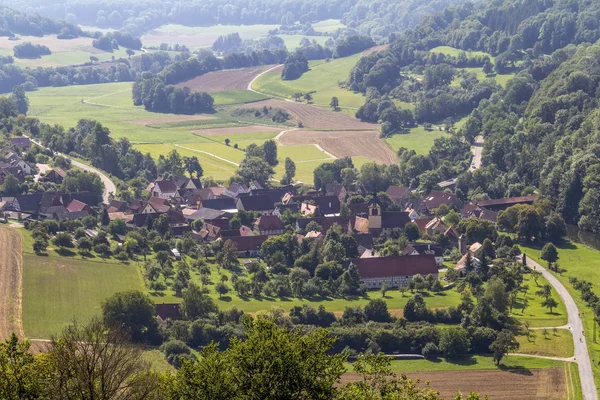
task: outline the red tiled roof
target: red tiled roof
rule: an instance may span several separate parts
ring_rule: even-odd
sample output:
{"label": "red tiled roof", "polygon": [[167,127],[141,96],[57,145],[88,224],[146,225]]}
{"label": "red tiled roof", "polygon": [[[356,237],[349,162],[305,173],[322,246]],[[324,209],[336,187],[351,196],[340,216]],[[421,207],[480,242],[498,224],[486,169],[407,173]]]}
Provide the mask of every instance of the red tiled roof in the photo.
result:
{"label": "red tiled roof", "polygon": [[417,219],[413,221],[418,227],[420,231],[425,231],[426,225],[433,220],[430,218],[423,218],[421,219]]}
{"label": "red tiled roof", "polygon": [[273,230],[278,230],[285,229],[285,226],[279,217],[275,215],[268,215],[266,216],[261,216],[256,220],[255,225],[260,231]]}
{"label": "red tiled roof", "polygon": [[438,270],[434,256],[430,255],[422,256],[379,257],[357,259],[352,262],[357,266],[359,273],[362,278],[373,278],[393,276],[409,276],[419,274],[425,276],[429,274],[436,274]]}
{"label": "red tiled roof", "polygon": [[88,205],[82,202],[75,199],[71,201],[71,203],[67,206],[67,210],[70,212],[76,212],[83,211]]}

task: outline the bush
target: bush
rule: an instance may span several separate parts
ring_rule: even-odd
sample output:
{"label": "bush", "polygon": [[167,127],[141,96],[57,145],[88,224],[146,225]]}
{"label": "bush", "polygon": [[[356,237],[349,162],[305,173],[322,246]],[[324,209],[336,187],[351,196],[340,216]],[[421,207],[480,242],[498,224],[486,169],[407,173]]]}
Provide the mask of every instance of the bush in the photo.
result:
{"label": "bush", "polygon": [[429,342],[423,347],[422,351],[422,355],[426,357],[433,357],[437,356],[439,352],[438,347],[434,344],[436,343]]}

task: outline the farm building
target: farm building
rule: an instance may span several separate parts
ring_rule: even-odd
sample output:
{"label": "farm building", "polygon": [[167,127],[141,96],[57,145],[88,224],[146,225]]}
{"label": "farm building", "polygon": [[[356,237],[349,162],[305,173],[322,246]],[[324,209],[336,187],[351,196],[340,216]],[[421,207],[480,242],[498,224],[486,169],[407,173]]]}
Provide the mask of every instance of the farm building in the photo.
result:
{"label": "farm building", "polygon": [[438,273],[438,269],[434,255],[421,255],[419,256],[379,257],[370,257],[357,259],[353,261],[358,269],[361,281],[368,289],[378,289],[386,282],[392,288],[403,286],[407,286],[410,280],[416,275],[426,276],[431,274],[437,279]]}

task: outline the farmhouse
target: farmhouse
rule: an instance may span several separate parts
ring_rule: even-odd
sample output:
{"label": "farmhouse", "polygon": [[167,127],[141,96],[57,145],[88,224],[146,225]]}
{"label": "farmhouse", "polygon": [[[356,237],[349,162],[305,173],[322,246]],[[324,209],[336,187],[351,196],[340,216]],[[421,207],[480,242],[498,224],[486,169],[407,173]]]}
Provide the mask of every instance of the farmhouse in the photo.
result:
{"label": "farmhouse", "polygon": [[382,212],[381,204],[378,198],[375,195],[372,200],[368,203],[369,211],[368,221],[369,225],[369,232],[376,236],[382,235],[389,235],[393,229],[398,228],[402,229],[407,223],[411,222],[408,212],[388,211]]}
{"label": "farmhouse", "polygon": [[432,274],[437,280],[438,270],[434,255],[420,255],[418,256],[380,257],[370,257],[357,259],[353,261],[358,269],[361,281],[368,289],[378,289],[386,282],[392,288],[403,286],[407,286],[412,277],[418,274],[424,276]]}
{"label": "farmhouse", "polygon": [[435,257],[436,264],[440,267],[443,263],[443,258],[444,248],[435,243],[409,243],[405,249],[401,253],[402,256],[410,256],[431,255]]}
{"label": "farmhouse", "polygon": [[260,255],[260,251],[262,244],[270,237],[266,235],[258,235],[256,236],[241,236],[228,238],[227,240],[229,240],[235,244],[237,251],[237,255],[240,257],[255,257]]}
{"label": "farmhouse", "polygon": [[269,195],[259,195],[255,196],[242,196],[236,199],[236,208],[241,211],[254,211],[259,213],[263,215],[269,215],[273,214],[274,208],[274,204],[271,199]]}
{"label": "farmhouse", "polygon": [[56,167],[48,172],[43,179],[43,181],[48,182],[52,182],[56,184],[62,184],[63,181],[66,175],[66,172],[60,168]]}
{"label": "farmhouse", "polygon": [[282,235],[285,231],[285,225],[278,216],[274,215],[269,215],[265,216],[262,216],[257,219],[254,224],[254,229],[259,232],[260,235]]}
{"label": "farmhouse", "polygon": [[438,208],[443,205],[450,207],[462,208],[462,203],[455,194],[451,193],[437,191],[433,191],[428,194],[423,202],[422,207],[427,213],[432,214],[434,210]]}
{"label": "farmhouse", "polygon": [[31,146],[31,142],[29,138],[25,137],[17,137],[13,138],[10,138],[9,140],[11,144],[12,145],[17,147],[25,151],[27,151]]}

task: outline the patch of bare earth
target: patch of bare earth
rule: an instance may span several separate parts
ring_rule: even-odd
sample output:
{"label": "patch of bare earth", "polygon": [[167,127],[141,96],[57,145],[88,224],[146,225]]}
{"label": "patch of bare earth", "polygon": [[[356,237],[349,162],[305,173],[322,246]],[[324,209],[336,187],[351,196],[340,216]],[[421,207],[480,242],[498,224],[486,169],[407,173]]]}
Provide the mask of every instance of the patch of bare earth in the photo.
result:
{"label": "patch of bare earth", "polygon": [[168,116],[157,118],[139,120],[135,120],[123,121],[124,122],[132,124],[144,126],[151,125],[169,123],[183,122],[201,120],[214,119],[210,116],[186,115],[172,115]]}
{"label": "patch of bare earth", "polygon": [[378,45],[363,51],[362,56],[367,56],[372,54],[375,53],[387,50],[389,46],[389,44],[386,44],[382,45]]}
{"label": "patch of bare earth", "polygon": [[232,136],[245,134],[260,133],[275,132],[279,133],[282,129],[281,127],[261,125],[253,125],[249,126],[229,127],[219,128],[215,128],[201,129],[192,131],[192,133],[204,136],[215,136],[230,135]]}
{"label": "patch of bare earth", "polygon": [[299,130],[292,130],[279,137],[280,144],[284,145],[297,145],[316,144],[322,147],[326,151],[339,158],[346,157],[364,156],[382,164],[392,164],[396,163],[396,154],[381,140],[377,131],[321,131]]}
{"label": "patch of bare earth", "polygon": [[[453,398],[458,391],[466,394],[472,391],[488,396],[490,400],[520,400],[524,399],[531,400],[556,400],[566,398],[566,376],[563,368],[551,368],[553,369],[495,370],[440,371],[430,372],[414,372],[406,374],[408,378],[419,379],[423,388],[426,381],[430,382],[429,388],[440,392],[442,398]],[[342,383],[361,380],[361,376],[354,373],[347,373],[342,376]]]}
{"label": "patch of bare earth", "polygon": [[216,71],[207,73],[176,85],[178,87],[188,87],[193,91],[216,92],[231,90],[246,90],[249,83],[253,80],[255,76],[272,67],[272,65],[263,65],[238,69]]}
{"label": "patch of bare earth", "polygon": [[2,246],[0,253],[0,340],[6,340],[14,331],[20,338],[24,338],[24,334],[22,324],[22,282],[23,266],[21,249],[22,245],[22,241],[21,236],[17,230],[5,225],[0,227],[0,242]]}
{"label": "patch of bare earth", "polygon": [[378,125],[360,121],[352,116],[339,112],[334,112],[303,103],[276,99],[270,99],[265,101],[255,102],[241,107],[246,108],[261,108],[264,106],[283,109],[290,113],[296,123],[301,122],[305,127],[326,130],[374,130],[378,128]]}

